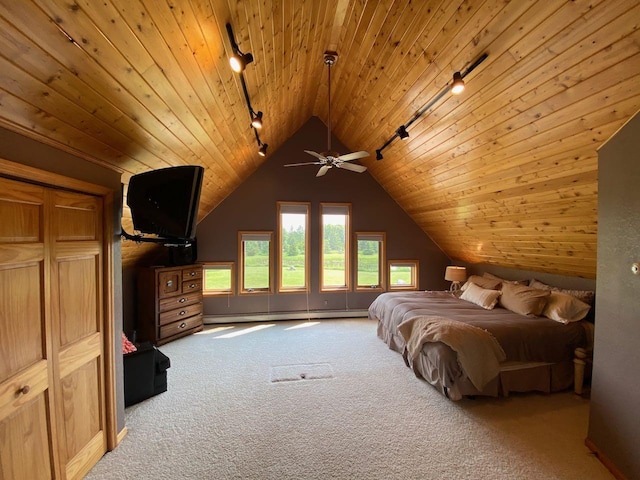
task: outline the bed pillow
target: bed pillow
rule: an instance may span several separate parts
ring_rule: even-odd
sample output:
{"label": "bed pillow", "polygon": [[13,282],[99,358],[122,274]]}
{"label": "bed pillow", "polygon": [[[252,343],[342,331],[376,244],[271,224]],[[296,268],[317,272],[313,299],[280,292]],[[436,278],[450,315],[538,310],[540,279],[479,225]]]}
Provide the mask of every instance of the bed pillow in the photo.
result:
{"label": "bed pillow", "polygon": [[551,291],[545,307],[543,311],[543,315],[551,319],[565,324],[581,320],[585,318],[591,307],[586,303],[571,295],[555,291]]}
{"label": "bed pillow", "polygon": [[591,306],[593,306],[595,298],[595,292],[591,290],[587,290],[565,289],[549,285],[539,281],[540,280],[532,279],[529,283],[530,287],[558,292],[570,295]]}
{"label": "bed pillow", "polygon": [[471,275],[461,289],[464,293],[471,283],[473,283],[482,288],[494,290],[499,290],[502,281],[475,275]]}
{"label": "bed pillow", "polygon": [[515,313],[528,316],[540,316],[547,302],[547,300],[551,292],[548,290],[537,289],[517,284],[506,283],[502,285],[502,293],[500,297],[500,305],[509,310]]}
{"label": "bed pillow", "polygon": [[488,272],[484,272],[482,276],[486,278],[488,278],[496,280],[501,282],[502,283],[510,283],[515,284],[528,285],[529,281],[527,280],[507,280],[492,274]]}
{"label": "bed pillow", "polygon": [[494,308],[498,301],[500,294],[500,290],[486,289],[481,287],[472,282],[467,287],[460,297],[463,300],[465,300],[480,306],[485,309],[490,310]]}

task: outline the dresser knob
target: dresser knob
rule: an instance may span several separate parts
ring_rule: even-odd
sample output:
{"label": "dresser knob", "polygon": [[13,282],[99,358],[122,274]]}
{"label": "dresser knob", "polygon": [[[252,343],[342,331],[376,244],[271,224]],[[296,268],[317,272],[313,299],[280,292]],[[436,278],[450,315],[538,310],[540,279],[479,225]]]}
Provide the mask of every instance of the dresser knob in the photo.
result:
{"label": "dresser knob", "polygon": [[188,312],[184,310],[182,311],[180,311],[179,314],[181,316],[183,316]]}
{"label": "dresser knob", "polygon": [[171,287],[173,285],[173,281],[172,280],[168,280],[166,283],[167,288],[168,287]]}
{"label": "dresser knob", "polygon": [[183,303],[186,302],[187,299],[184,297],[183,297],[179,299],[179,303]]}
{"label": "dresser knob", "polygon": [[185,328],[187,324],[184,322],[180,324],[180,328]]}
{"label": "dresser knob", "polygon": [[195,284],[191,284],[190,283],[189,288],[196,288],[197,285]]}
{"label": "dresser knob", "polygon": [[195,276],[196,274],[196,272],[192,271],[191,273],[190,271],[190,276]]}
{"label": "dresser knob", "polygon": [[23,387],[19,389],[18,393],[25,395],[26,395],[30,392],[31,388],[29,385],[24,385]]}

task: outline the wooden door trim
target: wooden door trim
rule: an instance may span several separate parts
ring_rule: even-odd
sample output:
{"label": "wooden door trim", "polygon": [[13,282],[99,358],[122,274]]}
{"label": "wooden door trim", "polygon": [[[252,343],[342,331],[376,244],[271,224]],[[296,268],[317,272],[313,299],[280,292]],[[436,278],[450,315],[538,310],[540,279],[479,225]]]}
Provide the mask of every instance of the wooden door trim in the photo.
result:
{"label": "wooden door trim", "polygon": [[54,188],[73,190],[78,192],[103,197],[103,233],[102,237],[103,247],[103,322],[102,329],[104,333],[103,352],[104,357],[105,407],[106,411],[105,426],[107,441],[107,450],[113,450],[125,435],[119,436],[117,429],[117,409],[116,386],[115,357],[115,319],[114,304],[115,300],[114,283],[115,273],[113,264],[115,236],[113,212],[116,192],[106,187],[83,181],[0,158],[0,175],[5,176],[29,183],[35,183]]}

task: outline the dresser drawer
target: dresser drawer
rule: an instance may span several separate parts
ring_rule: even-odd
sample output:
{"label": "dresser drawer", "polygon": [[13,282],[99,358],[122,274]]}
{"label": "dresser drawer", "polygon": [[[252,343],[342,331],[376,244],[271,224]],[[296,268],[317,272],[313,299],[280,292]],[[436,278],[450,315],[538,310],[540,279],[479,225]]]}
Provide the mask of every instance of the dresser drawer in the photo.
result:
{"label": "dresser drawer", "polygon": [[198,291],[193,291],[195,292],[186,293],[183,295],[176,296],[159,300],[159,311],[160,313],[194,304],[202,301],[202,294]]}
{"label": "dresser drawer", "polygon": [[187,268],[183,269],[182,274],[182,280],[186,282],[187,281],[191,280],[200,279],[202,278],[202,271],[203,273],[202,267],[197,267]]}
{"label": "dresser drawer", "polygon": [[197,327],[202,327],[203,322],[202,315],[199,315],[192,317],[179,321],[160,327],[160,339],[166,338]]}
{"label": "dresser drawer", "polygon": [[164,271],[159,273],[158,278],[158,298],[165,298],[180,293],[182,278],[181,270],[173,270],[171,271]]}
{"label": "dresser drawer", "polygon": [[182,284],[182,292],[183,294],[187,294],[190,292],[195,292],[193,291],[201,292],[202,290],[202,280],[201,278],[199,279],[193,279],[188,281],[184,281]]}
{"label": "dresser drawer", "polygon": [[202,314],[202,303],[197,303],[190,305],[186,306],[176,309],[170,311],[164,312],[159,315],[159,324],[163,325],[200,314]]}

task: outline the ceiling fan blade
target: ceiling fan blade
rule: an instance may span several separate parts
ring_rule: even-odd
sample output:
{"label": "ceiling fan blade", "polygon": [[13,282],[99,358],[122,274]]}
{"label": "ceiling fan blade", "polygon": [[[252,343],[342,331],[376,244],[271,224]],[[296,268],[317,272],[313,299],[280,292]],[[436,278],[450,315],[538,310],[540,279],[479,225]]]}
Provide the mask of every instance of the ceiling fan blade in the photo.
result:
{"label": "ceiling fan blade", "polygon": [[319,170],[316,175],[316,177],[324,176],[331,167],[326,165],[323,165]]}
{"label": "ceiling fan blade", "polygon": [[336,167],[356,172],[361,173],[367,170],[367,167],[362,165],[346,163],[338,163],[337,162]]}
{"label": "ceiling fan blade", "polygon": [[307,150],[303,150],[307,153],[313,156],[314,156],[319,159],[322,160],[326,161],[326,157],[325,157],[322,155],[312,151]]}
{"label": "ceiling fan blade", "polygon": [[323,162],[303,162],[301,163],[290,164],[286,164],[283,166],[287,167],[294,166],[313,165],[323,165]]}
{"label": "ceiling fan blade", "polygon": [[340,155],[337,159],[343,161],[348,161],[363,158],[369,156],[369,153],[365,151],[359,151],[357,152],[350,153],[342,155]]}

